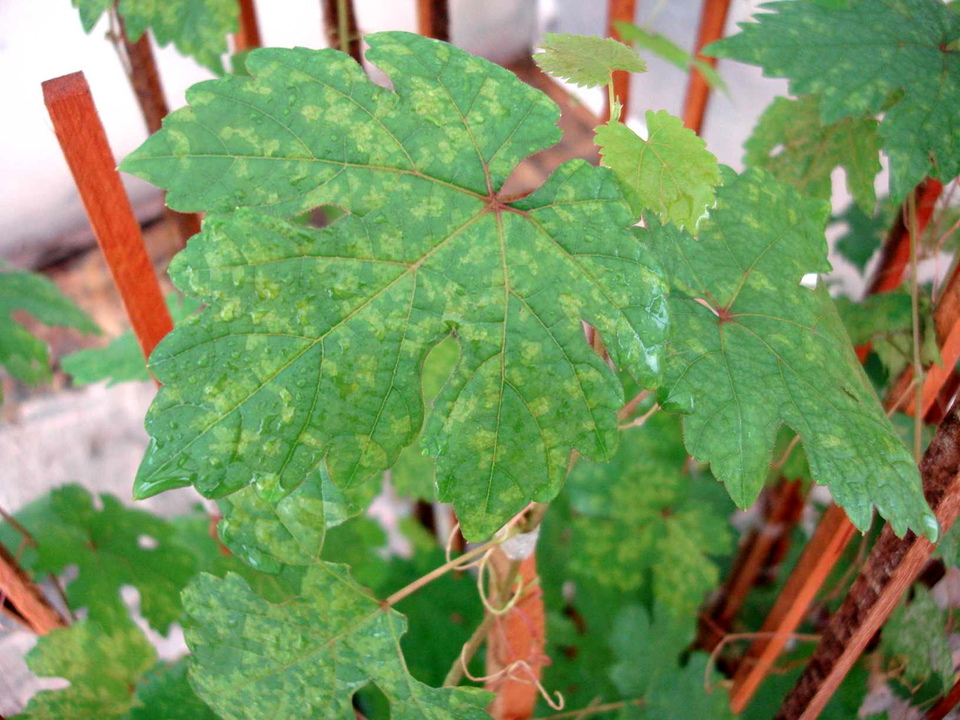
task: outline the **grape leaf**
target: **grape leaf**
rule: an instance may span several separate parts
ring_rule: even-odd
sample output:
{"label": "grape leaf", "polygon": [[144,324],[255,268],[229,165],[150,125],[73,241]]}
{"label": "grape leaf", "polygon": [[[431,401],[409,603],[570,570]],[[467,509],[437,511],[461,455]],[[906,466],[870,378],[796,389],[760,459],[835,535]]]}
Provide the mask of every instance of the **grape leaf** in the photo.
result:
{"label": "grape leaf", "polygon": [[643,139],[623,123],[611,122],[597,128],[596,139],[604,164],[613,170],[626,188],[627,197],[637,218],[646,208],[658,213],[663,220],[672,222],[681,227],[695,228],[698,220],[713,201],[720,174],[715,156],[707,150],[705,142],[679,119],[664,111],[646,111],[647,139]]}
{"label": "grape leaf", "polygon": [[39,677],[60,677],[70,681],[70,686],[64,689],[41,691],[31,699],[20,718],[38,720],[58,720],[64,718],[75,720],[100,720],[122,717],[136,705],[135,690],[138,679],[156,663],[156,651],[138,627],[128,620],[107,630],[94,621],[88,620],[52,632],[39,638],[37,644],[26,656],[28,668]]}
{"label": "grape leaf", "polygon": [[928,174],[946,182],[960,174],[960,134],[956,133],[955,119],[960,112],[960,51],[955,47],[960,34],[960,18],[938,0],[850,0],[846,7],[829,7],[813,2],[776,2],[767,4],[754,22],[741,24],[741,33],[708,46],[706,53],[762,66],[767,76],[790,78],[790,91],[796,95],[818,95],[821,117],[826,126],[847,118],[884,112],[879,131],[891,165],[891,195],[899,202]]}
{"label": "grape leaf", "polygon": [[865,214],[856,203],[851,203],[841,215],[832,218],[832,222],[844,222],[847,226],[846,232],[837,238],[835,246],[836,251],[854,265],[863,274],[867,264],[880,247],[898,212],[898,207],[883,197],[872,215]]}
{"label": "grape leaf", "polygon": [[813,95],[798,99],[776,98],[761,116],[751,136],[745,143],[745,165],[767,170],[779,180],[790,184],[806,195],[827,201],[831,199],[831,173],[835,167],[844,167],[847,187],[856,202],[864,211],[872,213],[876,203],[874,180],[881,167],[879,159],[880,141],[877,132],[877,121],[871,117],[848,117],[830,125],[821,125],[819,102]]}
{"label": "grape leaf", "polygon": [[679,416],[659,412],[647,419],[642,427],[629,430],[612,462],[604,466],[579,462],[568,479],[568,491],[573,509],[581,515],[573,521],[574,567],[584,576],[625,591],[643,586],[652,573],[652,593],[669,612],[693,618],[706,593],[717,585],[720,571],[711,558],[727,554],[732,548],[732,538],[726,518],[734,508],[705,501],[700,485],[717,485],[712,479],[694,478],[683,470],[688,457],[682,441]]}
{"label": "grape leaf", "polygon": [[[36,540],[36,548],[28,548],[21,560],[25,568],[35,573],[44,572],[59,573],[69,566],[77,565],[79,575],[66,586],[67,601],[72,609],[87,607],[89,619],[96,621],[109,631],[127,621],[128,612],[119,593],[123,585],[132,585],[139,591],[141,612],[152,627],[163,633],[182,616],[179,593],[196,570],[196,560],[174,542],[175,531],[167,521],[142,511],[127,508],[113,495],[101,494],[102,510],[96,510],[89,491],[75,484],[57,488],[47,496],[29,505],[17,514],[17,518]],[[5,527],[0,537],[9,538],[12,530]]]}
{"label": "grape leaf", "polygon": [[144,675],[136,689],[136,698],[139,703],[126,715],[126,720],[217,720],[217,716],[199,699],[188,681],[187,674],[188,664],[185,659],[172,664],[161,663]]}
{"label": "grape leaf", "polygon": [[580,87],[597,87],[610,83],[612,72],[621,71],[635,73],[646,72],[646,64],[630,47],[612,38],[580,35],[546,33],[540,44],[541,52],[534,54],[533,58],[542,71],[554,77],[571,82]]}
{"label": "grape leaf", "polygon": [[[368,35],[369,57],[391,76],[396,93],[373,85],[353,62],[335,50],[262,50],[251,53],[248,64],[254,78],[230,78],[193,87],[190,106],[168,117],[164,128],[124,162],[124,168],[168,187],[171,205],[231,212],[238,204],[268,206],[278,214],[336,201],[354,211],[323,230],[305,229],[248,209],[206,220],[204,231],[172,265],[171,276],[180,288],[209,305],[206,311],[169,335],[151,358],[151,367],[164,385],[146,421],[153,440],[136,479],[138,498],[193,482],[206,496],[225,496],[253,482],[270,502],[291,491],[325,461],[335,484],[353,488],[391,465],[420,432],[423,413],[418,376],[428,351],[453,333],[462,356],[427,420],[422,445],[437,460],[438,499],[453,502],[465,532],[471,540],[493,532],[531,500],[552,498],[562,482],[571,448],[594,460],[606,459],[615,451],[622,389],[615,375],[584,341],[581,318],[599,328],[614,363],[648,384],[657,383],[665,321],[662,280],[648,252],[630,235],[631,214],[612,173],[577,160],[564,164],[535,194],[507,203],[495,193],[520,159],[554,141],[557,107],[540,92],[523,85],[515,75],[447,45],[402,32]],[[277,111],[277,96],[291,104]]]}
{"label": "grape leaf", "polygon": [[798,284],[805,273],[829,271],[823,230],[830,208],[820,201],[805,198],[762,171],[754,169],[738,176],[727,169],[716,207],[701,227],[699,241],[668,225],[639,233],[660,256],[670,278],[673,327],[660,403],[684,411],[684,444],[696,459],[710,463],[715,476],[724,482],[737,505],[746,508],[756,497],[765,479],[778,429],[785,423],[801,436],[814,480],[827,486],[858,529],[869,527],[874,505],[901,536],[908,527],[935,540],[939,528],[923,497],[918,470],[910,455],[897,438],[857,359],[824,286],[812,291]]}
{"label": "grape leaf", "polygon": [[[61,361],[62,369],[70,375],[75,385],[85,385],[107,380],[108,388],[122,382],[135,381],[149,381],[151,377],[140,346],[133,332],[127,331],[114,339],[105,347],[84,349],[66,356]],[[199,309],[199,304],[189,298],[172,293],[166,297],[166,304],[175,325]]]}
{"label": "grape leaf", "polygon": [[276,606],[257,596],[241,578],[232,574],[221,580],[202,573],[184,592],[184,603],[193,621],[186,629],[187,641],[195,656],[191,676],[199,695],[223,718],[296,717],[351,718],[352,714],[351,695],[371,681],[390,699],[393,720],[489,720],[483,709],[490,695],[473,688],[433,689],[415,680],[405,668],[399,642],[405,628],[403,616],[381,604],[352,580],[345,566],[322,563],[311,566],[304,575],[303,596]]}
{"label": "grape leaf", "polygon": [[939,678],[945,688],[950,686],[954,673],[953,660],[946,630],[948,614],[937,606],[928,590],[923,585],[914,585],[914,597],[908,603],[905,599],[894,610],[883,629],[880,650],[890,663],[902,671],[902,675],[909,685],[918,685],[934,677]]}
{"label": "grape leaf", "polygon": [[685,71],[695,68],[699,72],[710,87],[717,89],[725,90],[726,86],[721,77],[710,64],[701,60],[661,34],[648,31],[628,22],[615,22],[615,28],[624,42],[648,50],[657,56],[678,68]]}
{"label": "grape leaf", "polygon": [[42,275],[18,271],[5,271],[0,262],[0,364],[16,379],[29,384],[38,384],[51,378],[49,351],[45,343],[27,331],[27,329],[13,320],[11,313],[19,311],[28,313],[45,325],[68,327],[90,334],[98,334],[100,330],[91,318],[63,295],[54,283]]}
{"label": "grape leaf", "polygon": [[[134,43],[149,29],[161,47],[172,43],[181,54],[194,58],[197,62],[220,76],[224,73],[222,55],[228,51],[227,36],[238,32],[239,5],[233,0],[135,0],[119,0],[118,13],[123,20],[127,37]],[[109,11],[113,0],[72,0],[74,7],[79,9],[82,26],[89,34],[104,13]]]}

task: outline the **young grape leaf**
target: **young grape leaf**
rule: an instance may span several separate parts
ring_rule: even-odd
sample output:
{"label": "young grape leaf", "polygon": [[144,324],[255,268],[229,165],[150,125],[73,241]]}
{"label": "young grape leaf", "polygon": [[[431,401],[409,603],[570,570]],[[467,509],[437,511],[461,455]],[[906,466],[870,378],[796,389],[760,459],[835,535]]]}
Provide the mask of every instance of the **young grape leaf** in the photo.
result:
{"label": "young grape leaf", "polygon": [[939,678],[945,687],[950,687],[954,673],[953,660],[947,633],[947,613],[939,608],[928,590],[923,585],[915,585],[913,599],[908,602],[904,600],[896,608],[885,625],[882,633],[880,650],[889,663],[902,671],[903,677],[910,686],[919,685],[932,678]]}
{"label": "young grape leaf", "polygon": [[612,38],[580,35],[546,33],[540,45],[541,52],[534,54],[533,58],[542,71],[554,77],[571,82],[580,87],[592,88],[608,84],[614,71],[637,73],[646,72],[646,64],[631,48]]}
{"label": "young grape leaf", "polygon": [[[16,517],[36,541],[36,547],[29,547],[20,561],[31,572],[59,573],[69,566],[77,565],[79,575],[66,586],[67,601],[72,609],[87,607],[89,619],[99,622],[108,631],[127,622],[128,612],[119,593],[123,586],[132,585],[139,591],[141,612],[154,629],[165,634],[171,623],[178,621],[182,614],[180,592],[196,570],[196,560],[174,542],[175,531],[167,521],[145,512],[128,508],[112,495],[101,495],[102,510],[97,510],[88,491],[76,484],[55,489],[46,497],[28,505]],[[10,537],[10,529],[4,528],[3,537]]]}
{"label": "young grape leaf", "polygon": [[828,126],[845,118],[882,113],[880,135],[891,166],[891,195],[899,202],[928,174],[946,182],[960,174],[960,133],[956,132],[955,119],[960,112],[960,51],[956,48],[960,33],[960,17],[939,0],[852,0],[843,7],[830,7],[814,2],[775,2],[767,4],[754,22],[741,24],[742,33],[709,46],[705,53],[762,66],[767,76],[788,78],[793,95],[818,95],[822,122]]}
{"label": "young grape leaf", "polygon": [[[61,365],[64,371],[70,375],[75,385],[85,385],[107,380],[108,388],[122,382],[135,381],[149,381],[151,377],[137,339],[132,331],[127,331],[114,339],[105,347],[84,349],[62,358]],[[171,293],[166,297],[166,303],[175,325],[199,309],[199,303],[187,297]]]}
{"label": "young grape leaf", "polygon": [[[158,44],[164,46],[172,43],[181,54],[194,58],[197,62],[220,76],[224,73],[222,55],[228,51],[227,36],[238,32],[239,7],[235,0],[165,0],[161,3],[154,0],[120,0],[117,9],[123,21],[127,37],[133,42],[139,40],[147,30],[151,31]],[[72,0],[74,8],[78,8],[84,30],[89,34],[104,13],[109,11],[114,0]]]}
{"label": "young grape leaf", "polygon": [[668,225],[638,232],[660,256],[670,278],[672,331],[660,403],[684,411],[684,444],[695,458],[708,463],[741,508],[753,503],[764,481],[778,429],[785,423],[801,436],[814,479],[827,486],[858,529],[869,527],[874,505],[901,536],[908,527],[935,540],[939,527],[923,496],[918,470],[911,456],[897,438],[857,359],[824,286],[812,291],[799,284],[805,273],[829,271],[824,227],[830,208],[823,202],[806,198],[762,171],[754,169],[738,176],[727,169],[716,207],[702,224],[699,240]]}
{"label": "young grape leaf", "polygon": [[63,295],[54,283],[42,275],[18,271],[6,271],[0,262],[0,364],[16,379],[29,384],[36,384],[48,381],[51,375],[49,353],[46,344],[31,334],[11,317],[12,312],[20,311],[28,313],[45,325],[68,327],[90,334],[98,334],[100,330],[91,318]]}
{"label": "young grape leaf", "polygon": [[156,651],[138,627],[128,620],[108,630],[94,621],[86,620],[52,632],[39,638],[37,644],[26,656],[28,667],[36,676],[64,678],[70,682],[69,688],[41,691],[31,699],[20,718],[34,720],[58,720],[64,718],[75,720],[108,720],[124,717],[138,702],[135,696],[137,682],[156,662]]}
{"label": "young grape leaf", "polygon": [[732,548],[732,537],[725,517],[732,511],[728,498],[719,506],[706,500],[700,486],[708,483],[723,492],[712,479],[694,478],[683,470],[688,457],[682,441],[680,417],[660,411],[647,419],[641,428],[629,430],[611,464],[593,465],[582,461],[572,470],[567,486],[572,507],[579,515],[573,522],[574,567],[584,576],[625,591],[641,587],[652,574],[652,593],[669,613],[693,618],[706,593],[717,585],[720,571],[711,558],[727,554]]}
{"label": "young grape leaf", "polygon": [[871,117],[848,117],[830,125],[821,125],[819,102],[815,96],[806,96],[800,99],[776,98],[764,112],[746,143],[744,161],[747,166],[761,168],[809,196],[827,201],[831,199],[831,173],[835,167],[844,167],[847,187],[857,204],[866,212],[872,213],[876,204],[874,180],[881,167],[879,159],[880,141],[877,132],[877,121]]}
{"label": "young grape leaf", "polygon": [[187,678],[188,663],[185,659],[172,664],[160,664],[144,675],[137,687],[136,694],[137,705],[131,709],[125,720],[217,720],[217,716],[197,696]]}
{"label": "young grape leaf", "polygon": [[204,231],[172,265],[171,276],[179,287],[208,305],[206,311],[169,335],[150,360],[163,386],[146,422],[154,439],[136,479],[138,497],[194,482],[205,496],[225,496],[253,482],[270,503],[287,494],[325,462],[335,484],[356,487],[390,465],[420,432],[423,414],[419,375],[427,352],[452,333],[460,346],[460,362],[436,401],[424,431],[423,446],[437,460],[438,499],[453,502],[465,532],[471,540],[493,532],[531,500],[548,500],[560,489],[571,449],[599,461],[615,452],[622,389],[614,373],[584,341],[581,319],[599,328],[614,363],[648,385],[657,383],[666,321],[662,279],[648,252],[631,235],[632,218],[618,182],[609,171],[576,160],[560,167],[538,192],[510,203],[495,193],[520,159],[554,141],[557,106],[511,73],[442,43],[402,32],[369,35],[369,58],[390,74],[396,93],[373,85],[353,62],[337,51],[267,50],[252,52],[248,64],[254,78],[233,78],[201,84],[190,91],[192,106],[169,116],[163,129],[123,163],[124,167],[168,187],[171,205],[231,212],[238,204],[269,206],[281,214],[335,201],[354,211],[323,230],[306,229],[245,208],[206,220]]}
{"label": "young grape leaf", "polygon": [[345,718],[352,715],[351,698],[355,692],[371,681],[390,699],[393,720],[490,720],[483,709],[490,695],[475,688],[432,689],[411,677],[404,663],[399,643],[406,624],[402,615],[384,606],[351,579],[346,566],[321,563],[309,567],[304,577],[302,597],[275,606],[254,593],[242,579],[232,574],[221,580],[202,573],[184,592],[184,603],[193,621],[186,629],[187,641],[195,656],[191,677],[200,697],[222,718],[279,717],[304,717]]}
{"label": "young grape leaf", "polygon": [[596,139],[604,164],[612,169],[624,185],[628,199],[637,218],[646,210],[654,211],[665,221],[670,221],[681,227],[695,228],[699,219],[714,199],[716,186],[720,179],[719,167],[715,156],[707,150],[705,142],[679,119],[664,111],[646,111],[647,139],[643,139],[623,123],[611,122],[597,128]]}
{"label": "young grape leaf", "polygon": [[880,200],[875,212],[871,215],[865,214],[856,203],[851,203],[842,214],[834,217],[831,222],[844,222],[847,227],[846,232],[837,238],[835,246],[836,251],[854,265],[863,274],[869,261],[880,247],[896,216],[899,208],[885,197]]}
{"label": "young grape leaf", "polygon": [[631,43],[636,46],[645,49],[678,68],[685,71],[695,68],[703,77],[709,86],[716,89],[726,90],[725,84],[720,76],[711,65],[701,60],[661,34],[651,32],[628,22],[615,22],[615,28],[625,43]]}

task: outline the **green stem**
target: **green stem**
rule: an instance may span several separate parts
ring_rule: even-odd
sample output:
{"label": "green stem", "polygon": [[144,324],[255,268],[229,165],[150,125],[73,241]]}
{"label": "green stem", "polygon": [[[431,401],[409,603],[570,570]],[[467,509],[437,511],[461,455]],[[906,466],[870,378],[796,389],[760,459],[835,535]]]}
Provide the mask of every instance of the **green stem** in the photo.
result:
{"label": "green stem", "polygon": [[608,92],[609,122],[619,121],[620,115],[618,111],[616,118],[614,116],[614,109],[617,100],[615,94],[612,73],[611,78],[607,86]]}
{"label": "green stem", "polygon": [[338,24],[338,30],[340,50],[345,54],[350,54],[350,40],[349,33],[348,10],[349,12],[348,0],[337,0]]}

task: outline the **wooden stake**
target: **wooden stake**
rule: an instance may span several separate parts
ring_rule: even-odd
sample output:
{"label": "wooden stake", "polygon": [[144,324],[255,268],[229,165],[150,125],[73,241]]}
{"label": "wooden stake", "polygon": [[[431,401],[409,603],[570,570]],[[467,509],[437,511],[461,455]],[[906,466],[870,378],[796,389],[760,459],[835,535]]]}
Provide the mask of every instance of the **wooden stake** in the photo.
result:
{"label": "wooden stake", "polygon": [[421,35],[450,43],[451,36],[450,25],[449,0],[417,0],[417,9],[418,31]]}
{"label": "wooden stake", "polygon": [[[349,55],[360,64],[362,60],[360,37],[352,0],[321,0],[323,16],[324,30],[328,44],[331,48],[342,49],[341,38],[341,29],[347,33]],[[341,17],[341,7],[345,10],[345,17]]]}
{"label": "wooden stake", "polygon": [[53,607],[37,586],[20,566],[16,559],[4,546],[0,545],[0,595],[4,596],[35,633],[44,635],[58,628],[66,627],[67,623],[57,610]]}
{"label": "wooden stake", "polygon": [[116,163],[83,73],[79,72],[47,81],[42,84],[45,103],[63,152],[75,181],[89,220],[121,297],[144,356],[148,357],[156,345],[172,328],[172,321],[165,304],[155,272],[143,242],[141,231],[116,169]]}
{"label": "wooden stake", "polygon": [[[615,26],[616,22],[626,22],[633,23],[635,19],[636,7],[636,0],[608,0],[608,11],[607,36],[623,41]],[[628,111],[630,82],[630,73],[623,71],[616,71],[613,75],[614,94],[623,107],[624,119]],[[604,117],[609,120],[611,110],[608,99]]]}
{"label": "wooden stake", "polygon": [[262,47],[262,42],[255,8],[253,0],[239,0],[240,16],[240,23],[239,30],[235,37],[235,51],[239,53]]}
{"label": "wooden stake", "polygon": [[[861,653],[892,612],[931,556],[936,545],[910,532],[902,539],[898,538],[887,524],[838,612],[834,614],[813,655],[796,685],[781,707],[777,720],[813,720],[818,716]],[[948,531],[960,512],[960,407],[956,404],[940,425],[920,465],[926,499],[936,514],[943,533]]]}
{"label": "wooden stake", "polygon": [[[730,4],[730,0],[704,0],[698,37],[696,47],[697,58],[714,68],[718,60],[702,55],[703,47],[723,37]],[[697,68],[691,68],[689,76],[688,87],[684,105],[683,120],[686,127],[700,135],[710,94],[710,87]]]}

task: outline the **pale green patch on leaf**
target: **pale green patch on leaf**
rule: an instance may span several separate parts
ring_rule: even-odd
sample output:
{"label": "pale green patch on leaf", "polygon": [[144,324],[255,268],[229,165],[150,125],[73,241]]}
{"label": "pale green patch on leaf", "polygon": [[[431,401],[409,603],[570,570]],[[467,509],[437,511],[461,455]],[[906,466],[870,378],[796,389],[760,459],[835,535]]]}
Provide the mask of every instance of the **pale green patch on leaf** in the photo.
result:
{"label": "pale green patch on leaf", "polygon": [[871,522],[874,505],[901,536],[908,528],[935,540],[939,527],[923,496],[917,466],[897,437],[861,367],[824,286],[812,291],[799,284],[804,274],[830,270],[823,230],[830,208],[823,202],[805,198],[763,171],[750,170],[739,177],[727,170],[716,207],[701,225],[699,241],[667,225],[639,232],[665,265],[671,285],[670,309],[673,327],[660,403],[683,411],[685,446],[696,459],[708,463],[741,508],[754,501],[766,476],[778,430],[785,423],[801,436],[814,480],[827,486],[856,526],[864,531]]}
{"label": "pale green patch on leaf", "polygon": [[[299,211],[321,202],[338,203],[353,211],[322,231],[306,228],[243,208],[226,217],[211,217],[169,271],[176,285],[209,307],[163,340],[150,364],[163,386],[146,422],[154,440],[136,478],[138,497],[192,483],[206,496],[223,497],[252,483],[271,505],[316,474],[325,462],[337,487],[355,488],[393,464],[424,426],[420,379],[425,356],[451,333],[459,346],[460,360],[435,402],[423,432],[423,448],[437,459],[438,499],[453,502],[468,538],[488,536],[532,500],[550,500],[562,484],[571,448],[598,462],[612,457],[618,438],[616,413],[623,401],[620,381],[584,340],[581,319],[598,328],[614,362],[647,386],[657,383],[666,324],[663,282],[649,252],[631,236],[631,213],[611,172],[576,160],[560,167],[538,192],[512,203],[495,195],[518,161],[555,140],[556,105],[506,71],[444,44],[402,32],[369,35],[370,57],[392,77],[396,94],[372,84],[349,59],[336,51],[270,50],[252,52],[248,65],[255,78],[234,78],[198,85],[190,91],[192,106],[170,116],[164,129],[124,162],[124,166],[169,187],[171,204],[184,209],[187,197],[213,210],[234,210],[237,204],[268,206],[275,212]],[[277,94],[289,103],[274,117]]]}
{"label": "pale green patch on leaf", "polygon": [[710,87],[722,90],[727,90],[725,84],[720,76],[710,64],[701,60],[663,35],[646,30],[628,22],[616,22],[615,26],[618,33],[625,43],[631,43],[635,46],[649,51],[669,63],[682,70],[687,71],[693,68],[699,72]]}
{"label": "pale green patch on leaf", "polygon": [[680,417],[658,411],[639,428],[627,430],[618,452],[611,463],[602,466],[579,462],[572,472],[567,487],[573,509],[578,513],[573,522],[573,567],[584,576],[626,591],[644,586],[652,575],[652,593],[668,612],[680,617],[694,617],[706,593],[718,584],[719,569],[712,559],[730,552],[733,538],[725,517],[734,509],[724,497],[726,508],[710,502],[700,487],[709,483],[724,493],[712,478],[695,478],[685,471],[687,456],[681,435]]}
{"label": "pale green patch on leaf", "polygon": [[353,713],[351,701],[353,694],[372,681],[390,701],[392,720],[489,720],[483,709],[490,695],[475,688],[432,689],[412,678],[404,663],[399,643],[407,625],[402,615],[383,606],[351,578],[345,566],[322,563],[310,567],[304,576],[302,596],[276,606],[256,595],[240,577],[230,574],[223,581],[202,573],[184,593],[184,601],[193,622],[186,629],[187,641],[193,652],[192,680],[201,698],[222,718],[297,717],[349,718]]}
{"label": "pale green patch on leaf", "polygon": [[[235,0],[118,0],[118,12],[123,21],[128,38],[135,43],[149,29],[160,46],[173,44],[180,53],[192,58],[219,76],[224,73],[222,55],[228,51],[227,36],[238,31],[239,7]],[[84,30],[89,34],[100,18],[113,4],[112,0],[72,0],[74,7],[78,8]]]}
{"label": "pale green patch on leaf", "polygon": [[643,139],[623,123],[613,122],[598,127],[596,138],[604,164],[613,170],[624,186],[635,217],[639,218],[643,211],[654,211],[665,221],[672,222],[680,227],[695,228],[699,219],[713,202],[720,175],[716,157],[706,149],[705,142],[677,118],[664,111],[646,111],[647,139]]}
{"label": "pale green patch on leaf", "polygon": [[747,166],[761,168],[809,196],[827,201],[831,199],[831,173],[835,167],[844,167],[847,187],[856,202],[865,212],[872,213],[876,204],[874,180],[881,167],[879,159],[880,141],[877,131],[877,121],[871,117],[848,117],[830,125],[821,124],[819,102],[815,96],[807,96],[799,99],[777,98],[764,112],[746,143],[744,161]]}
{"label": "pale green patch on leaf", "polygon": [[788,78],[794,95],[817,95],[823,124],[832,125],[840,120],[884,113],[879,133],[891,164],[891,194],[898,202],[928,174],[946,182],[960,174],[960,134],[956,130],[956,118],[960,113],[960,52],[955,45],[960,36],[960,17],[938,0],[890,0],[879,4],[873,0],[852,0],[844,7],[831,7],[815,2],[777,2],[766,4],[754,22],[741,24],[742,33],[710,45],[705,52],[717,57],[728,58],[762,66],[767,76]]}
{"label": "pale green patch on leaf", "polygon": [[13,378],[28,384],[37,384],[48,381],[51,377],[49,350],[46,345],[10,316],[15,312],[27,312],[45,325],[75,328],[83,333],[98,334],[100,330],[91,318],[60,292],[54,283],[42,275],[18,271],[9,271],[0,262],[0,366],[4,367]]}
{"label": "pale green patch on leaf", "polygon": [[913,598],[909,602],[903,601],[896,607],[883,629],[880,652],[911,686],[919,685],[932,678],[939,678],[944,687],[949,687],[953,680],[954,670],[952,654],[945,630],[947,626],[947,613],[939,608],[928,590],[923,585],[915,585]]}
{"label": "pale green patch on leaf", "polygon": [[621,71],[637,73],[646,71],[646,64],[631,48],[612,38],[580,35],[546,33],[540,45],[540,51],[532,56],[538,66],[548,75],[571,82],[580,87],[598,87],[610,83],[612,72]]}
{"label": "pale green patch on leaf", "polygon": [[128,620],[107,630],[94,621],[86,620],[40,637],[36,646],[26,656],[28,667],[36,676],[48,678],[63,678],[71,683],[66,689],[41,691],[31,699],[20,718],[35,720],[108,720],[123,717],[139,703],[135,696],[137,681],[156,663],[156,651],[138,627]]}

